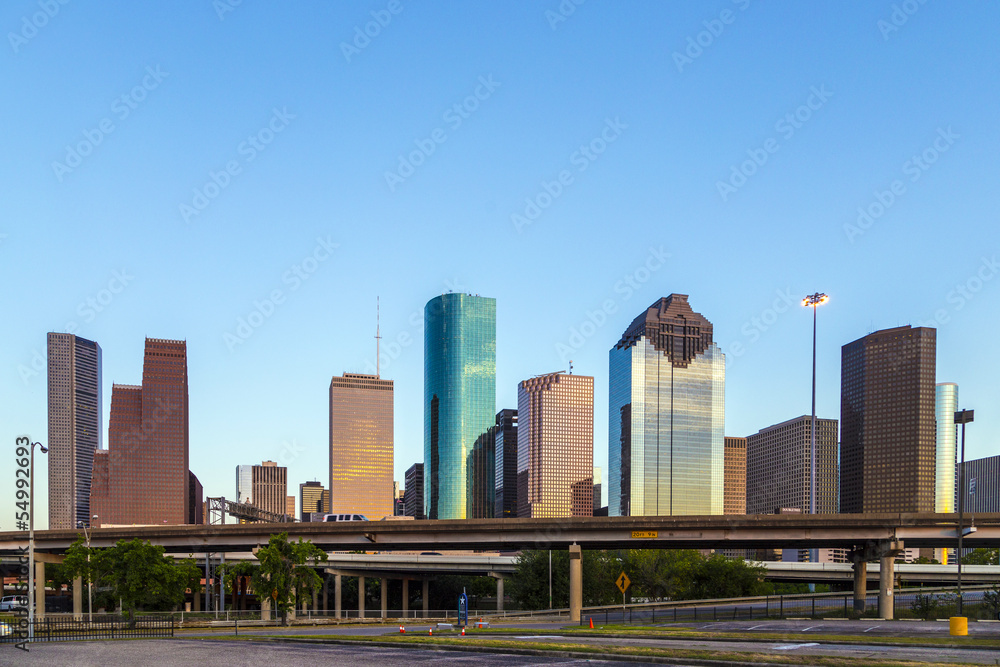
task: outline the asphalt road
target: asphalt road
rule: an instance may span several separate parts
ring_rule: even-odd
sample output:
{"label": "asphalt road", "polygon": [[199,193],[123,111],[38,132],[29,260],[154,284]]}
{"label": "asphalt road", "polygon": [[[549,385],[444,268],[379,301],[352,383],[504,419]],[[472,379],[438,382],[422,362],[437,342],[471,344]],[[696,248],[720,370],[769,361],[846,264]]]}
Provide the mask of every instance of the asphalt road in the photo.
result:
{"label": "asphalt road", "polygon": [[0,646],[0,665],[77,666],[118,666],[155,665],[169,667],[190,667],[194,665],[213,665],[285,667],[302,667],[306,665],[339,664],[356,666],[403,667],[416,664],[434,665],[444,662],[455,667],[492,666],[502,667],[540,664],[581,665],[586,664],[613,667],[636,664],[613,661],[595,661],[529,656],[501,655],[393,647],[325,645],[300,645],[271,643],[182,640],[175,639],[102,642],[71,642],[34,645],[28,654],[8,646]]}

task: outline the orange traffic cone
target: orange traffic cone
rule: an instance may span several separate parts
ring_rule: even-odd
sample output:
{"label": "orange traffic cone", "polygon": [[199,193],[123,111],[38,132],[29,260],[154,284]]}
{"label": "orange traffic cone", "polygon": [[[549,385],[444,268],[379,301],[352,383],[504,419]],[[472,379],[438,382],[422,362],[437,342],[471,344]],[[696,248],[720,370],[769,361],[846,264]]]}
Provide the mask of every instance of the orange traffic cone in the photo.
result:
{"label": "orange traffic cone", "polygon": [[399,626],[399,630],[401,634],[405,634],[405,629],[403,625]]}
{"label": "orange traffic cone", "polygon": [[465,636],[465,628],[463,625],[461,632],[461,636]]}
{"label": "orange traffic cone", "polygon": [[592,617],[589,617],[590,625],[590,629],[594,629],[593,621]]}
{"label": "orange traffic cone", "polygon": [[429,635],[433,636],[433,628],[429,628]]}

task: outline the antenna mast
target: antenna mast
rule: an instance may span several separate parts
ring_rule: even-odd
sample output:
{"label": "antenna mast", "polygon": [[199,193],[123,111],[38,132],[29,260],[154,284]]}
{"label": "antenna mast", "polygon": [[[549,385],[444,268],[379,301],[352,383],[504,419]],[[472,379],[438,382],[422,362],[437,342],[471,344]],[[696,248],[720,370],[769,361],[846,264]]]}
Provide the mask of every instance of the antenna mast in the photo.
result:
{"label": "antenna mast", "polygon": [[377,328],[375,337],[377,342],[376,369],[376,377],[380,377],[380,342],[381,338],[380,333],[380,309],[379,298],[377,295]]}

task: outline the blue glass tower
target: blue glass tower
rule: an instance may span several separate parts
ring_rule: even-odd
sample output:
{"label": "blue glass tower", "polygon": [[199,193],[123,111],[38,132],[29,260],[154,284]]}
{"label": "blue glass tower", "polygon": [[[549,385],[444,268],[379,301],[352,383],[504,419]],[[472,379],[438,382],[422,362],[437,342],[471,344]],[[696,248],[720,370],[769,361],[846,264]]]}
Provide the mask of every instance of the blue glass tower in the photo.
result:
{"label": "blue glass tower", "polygon": [[424,389],[424,505],[428,519],[462,519],[467,517],[468,459],[477,440],[494,425],[496,410],[496,299],[465,294],[449,293],[430,300],[425,307],[424,318]]}
{"label": "blue glass tower", "polygon": [[610,352],[609,421],[609,516],[702,515],[722,514],[724,493],[724,408],[725,356],[714,342],[711,322],[692,310],[685,295],[675,294],[658,300],[636,318]]}

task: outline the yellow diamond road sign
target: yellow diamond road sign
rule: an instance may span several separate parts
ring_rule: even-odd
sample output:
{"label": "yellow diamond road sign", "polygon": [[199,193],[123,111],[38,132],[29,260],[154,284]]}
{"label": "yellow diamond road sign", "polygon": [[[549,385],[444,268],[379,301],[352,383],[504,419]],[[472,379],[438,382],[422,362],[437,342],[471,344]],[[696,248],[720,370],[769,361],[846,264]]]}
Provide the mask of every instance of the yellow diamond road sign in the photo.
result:
{"label": "yellow diamond road sign", "polygon": [[625,593],[630,584],[630,580],[624,572],[624,570],[616,581],[616,585],[623,594]]}

